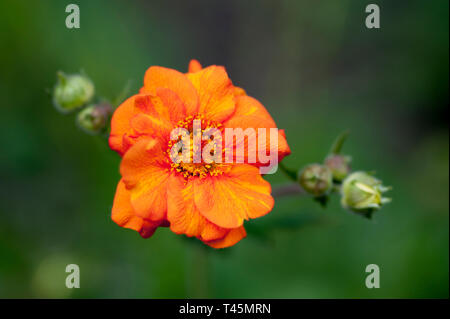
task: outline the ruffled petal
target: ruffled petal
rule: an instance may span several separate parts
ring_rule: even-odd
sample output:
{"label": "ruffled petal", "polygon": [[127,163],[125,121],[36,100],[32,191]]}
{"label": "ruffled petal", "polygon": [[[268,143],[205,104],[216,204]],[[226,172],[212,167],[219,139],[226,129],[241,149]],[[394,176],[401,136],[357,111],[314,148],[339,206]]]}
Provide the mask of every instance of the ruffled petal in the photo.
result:
{"label": "ruffled petal", "polygon": [[114,222],[120,226],[126,228],[132,229],[140,233],[142,237],[146,238],[150,237],[154,233],[158,226],[160,226],[160,222],[153,222],[143,219],[142,217],[136,216],[130,202],[130,192],[126,189],[125,185],[122,180],[118,184],[114,200],[111,217]]}
{"label": "ruffled petal", "polygon": [[176,93],[169,89],[161,88],[157,88],[155,95],[147,94],[141,94],[135,97],[135,106],[136,112],[144,113],[150,116],[170,122],[174,124],[186,117],[186,111],[183,103]]}
{"label": "ruffled petal", "polygon": [[[278,130],[277,137],[277,141],[271,139],[270,128],[276,128],[275,122],[262,104],[254,98],[247,96],[239,96],[235,98],[236,102],[236,109],[232,117],[225,122],[223,124],[225,128],[240,128],[244,131],[250,128],[248,135],[254,138],[255,142],[247,145],[244,138],[236,138],[236,141],[231,145],[226,145],[226,147],[235,149],[241,147],[245,150],[243,159],[244,163],[253,164],[257,166],[264,166],[269,164],[263,163],[260,160],[258,144],[258,129],[262,128],[266,129],[266,136],[265,149],[267,153],[272,149],[278,149],[278,162],[291,153],[290,149],[287,143],[284,130]],[[256,163],[250,163],[248,160],[248,153],[256,154]],[[264,154],[263,149],[260,154]],[[276,141],[278,145],[274,145]]]}
{"label": "ruffled petal", "polygon": [[144,78],[144,85],[139,92],[144,93],[156,94],[157,88],[167,88],[174,92],[183,102],[188,114],[196,114],[198,107],[198,98],[196,90],[192,84],[183,73],[177,71],[172,69],[156,66],[151,66],[146,72]]}
{"label": "ruffled petal", "polygon": [[173,232],[177,234],[184,234],[190,237],[196,237],[204,241],[216,240],[224,237],[229,231],[229,230],[217,226],[210,222],[204,217],[200,213],[196,207],[194,201],[194,196],[193,191],[194,187],[192,181],[185,181],[182,177],[174,175],[170,177],[168,187],[168,209],[167,218],[170,223],[170,227]]}
{"label": "ruffled petal", "polygon": [[232,115],[235,109],[234,96],[234,88],[224,68],[213,65],[194,73],[188,73],[187,76],[197,90],[199,101],[199,106],[198,113],[205,116],[207,119],[218,122],[222,122]]}
{"label": "ruffled petal", "polygon": [[151,221],[160,221],[166,218],[167,206],[167,183],[169,176],[169,165],[166,158],[163,153],[160,143],[158,139],[142,139],[130,148],[124,156],[121,164],[120,169],[125,184],[130,193],[131,203],[136,215]]}
{"label": "ruffled petal", "polygon": [[198,178],[194,180],[194,195],[195,205],[203,216],[213,223],[224,228],[236,228],[241,226],[244,220],[251,218],[256,218],[264,215],[271,211],[274,204],[274,200],[270,194],[271,190],[270,184],[262,178],[257,168],[253,166],[244,164],[230,166],[230,171],[221,175],[216,177]]}
{"label": "ruffled petal", "polygon": [[[161,139],[161,141],[169,141],[170,133],[173,128],[172,123],[160,117],[157,117],[142,113],[138,113],[130,120],[131,126],[134,130],[135,133],[132,135],[128,135],[129,138],[138,137],[144,135],[148,137],[155,137]],[[133,144],[136,142],[136,138],[132,141],[127,141],[126,144]]]}
{"label": "ruffled petal", "polygon": [[138,94],[131,97],[121,104],[114,113],[111,122],[111,131],[109,139],[110,147],[122,155],[143,135],[150,137],[160,137],[167,141],[171,131],[176,123],[185,118],[186,114],[185,106],[176,93],[168,89],[158,88],[155,95],[145,94]]}
{"label": "ruffled petal", "polygon": [[291,154],[291,152],[290,148],[287,142],[285,131],[284,129],[280,129],[279,131],[278,129],[278,159],[279,163],[285,156],[287,156]]}
{"label": "ruffled petal", "polygon": [[224,238],[216,240],[210,241],[204,241],[204,243],[212,247],[217,249],[222,248],[226,248],[234,245],[240,241],[242,239],[246,237],[246,232],[243,226],[236,228],[229,231],[228,233]]}
{"label": "ruffled petal", "polygon": [[167,107],[170,121],[174,124],[180,121],[185,119],[186,115],[186,108],[183,102],[177,94],[173,91],[169,89],[162,88],[158,88],[156,91],[157,96],[160,100],[162,104]]}
{"label": "ruffled petal", "polygon": [[122,156],[125,152],[123,144],[123,135],[131,131],[130,123],[130,119],[135,115],[134,108],[134,104],[136,96],[132,96],[126,100],[117,108],[112,117],[111,122],[111,130],[109,138],[109,144],[112,149],[117,152]]}
{"label": "ruffled petal", "polygon": [[267,127],[275,127],[275,123],[271,116],[263,105],[256,99],[252,97],[245,95],[240,95],[235,97],[236,103],[236,108],[232,118],[249,116],[253,116],[257,118],[266,123]]}

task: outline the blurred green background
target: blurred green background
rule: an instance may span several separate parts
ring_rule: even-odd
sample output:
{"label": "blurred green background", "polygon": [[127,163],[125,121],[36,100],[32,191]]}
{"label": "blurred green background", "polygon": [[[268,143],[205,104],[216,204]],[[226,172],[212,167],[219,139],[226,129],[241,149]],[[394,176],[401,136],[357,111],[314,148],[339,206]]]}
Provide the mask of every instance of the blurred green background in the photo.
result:
{"label": "blurred green background", "polygon": [[[33,298],[173,298],[196,297],[239,298],[428,298],[449,297],[449,140],[446,113],[448,109],[449,1],[288,1],[24,1],[0,0],[0,7],[0,218],[0,298]],[[385,184],[393,186],[393,202],[378,212],[372,222],[341,209],[336,195],[326,211],[307,197],[294,197],[277,200],[274,211],[265,217],[249,222],[249,236],[232,248],[218,251],[204,249],[195,242],[160,228],[152,238],[144,240],[134,231],[122,229],[110,221],[110,211],[119,173],[120,157],[109,149],[101,138],[87,135],[74,126],[74,116],[64,116],[55,111],[47,92],[55,83],[57,70],[76,72],[82,69],[94,80],[99,95],[113,99],[131,78],[133,94],[141,86],[145,69],[154,64],[185,71],[190,58],[198,58],[204,65],[215,64],[224,65],[234,83],[262,102],[272,114],[279,128],[285,128],[292,151],[285,164],[296,168],[322,160],[335,136],[345,128],[353,131],[343,150],[353,156],[354,169],[375,170]],[[70,263],[79,264],[81,271],[81,289],[65,289],[65,266]],[[381,29],[365,28],[365,6],[375,2],[381,7]],[[77,2],[81,11],[81,29],[65,28],[65,6]],[[381,289],[365,288],[365,266],[372,263],[379,265],[381,272]],[[280,172],[268,178],[275,186],[288,181]]]}

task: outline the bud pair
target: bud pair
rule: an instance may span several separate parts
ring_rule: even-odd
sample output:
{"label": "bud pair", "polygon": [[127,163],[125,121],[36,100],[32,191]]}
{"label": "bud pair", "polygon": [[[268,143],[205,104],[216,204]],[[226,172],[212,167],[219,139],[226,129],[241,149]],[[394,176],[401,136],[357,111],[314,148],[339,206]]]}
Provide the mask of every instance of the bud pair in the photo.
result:
{"label": "bud pair", "polygon": [[95,90],[92,82],[86,75],[80,74],[67,75],[61,71],[57,73],[58,81],[54,88],[53,95],[53,101],[57,110],[65,114],[72,112],[72,111],[81,107],[89,102],[93,98]]}
{"label": "bud pair", "polygon": [[382,194],[391,188],[383,186],[381,181],[366,172],[358,171],[360,172],[355,172],[348,176],[343,182],[341,191],[342,195],[341,203],[343,207],[357,213],[360,213],[370,218],[373,211],[379,209],[384,204],[389,203],[392,199],[383,197]]}

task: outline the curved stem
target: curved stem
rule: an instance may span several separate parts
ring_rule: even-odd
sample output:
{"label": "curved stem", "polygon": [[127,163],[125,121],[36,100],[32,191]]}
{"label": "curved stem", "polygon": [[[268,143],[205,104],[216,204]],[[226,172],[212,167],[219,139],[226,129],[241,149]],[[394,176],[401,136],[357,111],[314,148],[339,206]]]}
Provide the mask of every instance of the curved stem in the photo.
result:
{"label": "curved stem", "polygon": [[306,195],[305,191],[301,188],[299,184],[295,183],[289,183],[289,184],[274,186],[272,190],[272,195],[275,197],[282,197],[294,195]]}
{"label": "curved stem", "polygon": [[283,163],[278,163],[279,167],[283,173],[292,180],[295,181],[297,181],[297,172],[293,170],[286,167]]}

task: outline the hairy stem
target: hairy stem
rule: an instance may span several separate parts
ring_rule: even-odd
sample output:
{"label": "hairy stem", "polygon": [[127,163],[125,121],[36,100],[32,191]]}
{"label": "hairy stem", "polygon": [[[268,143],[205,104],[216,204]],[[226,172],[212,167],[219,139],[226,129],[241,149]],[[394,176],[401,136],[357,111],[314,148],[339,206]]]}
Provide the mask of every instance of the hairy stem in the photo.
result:
{"label": "hairy stem", "polygon": [[277,198],[282,197],[294,195],[306,195],[305,191],[301,188],[299,184],[295,183],[289,183],[289,184],[274,186],[272,190],[272,195]]}

